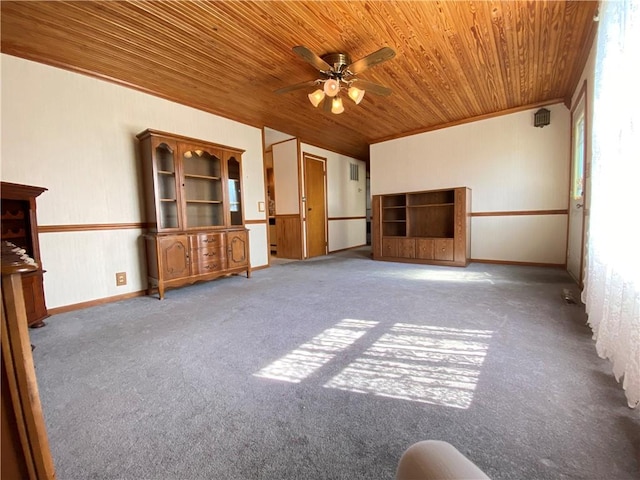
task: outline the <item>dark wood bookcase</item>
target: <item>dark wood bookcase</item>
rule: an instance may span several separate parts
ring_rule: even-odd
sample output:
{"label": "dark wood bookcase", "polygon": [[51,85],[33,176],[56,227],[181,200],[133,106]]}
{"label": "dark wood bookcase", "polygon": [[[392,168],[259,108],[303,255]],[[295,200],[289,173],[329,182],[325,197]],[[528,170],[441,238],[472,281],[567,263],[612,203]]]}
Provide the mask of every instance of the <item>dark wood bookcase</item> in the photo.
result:
{"label": "dark wood bookcase", "polygon": [[471,190],[466,187],[447,189],[377,195],[372,197],[373,232],[372,243],[374,260],[381,260],[436,264],[455,266],[467,266],[470,256],[470,226]]}
{"label": "dark wood bookcase", "polygon": [[22,274],[22,282],[28,323],[30,327],[40,327],[45,325],[44,319],[49,316],[46,305],[44,293],[43,280],[44,271],[40,255],[36,209],[36,198],[48,189],[47,188],[12,183],[2,182],[0,186],[1,205],[0,210],[1,232],[2,240],[10,242],[23,249],[29,257],[33,258],[38,265],[37,270]]}

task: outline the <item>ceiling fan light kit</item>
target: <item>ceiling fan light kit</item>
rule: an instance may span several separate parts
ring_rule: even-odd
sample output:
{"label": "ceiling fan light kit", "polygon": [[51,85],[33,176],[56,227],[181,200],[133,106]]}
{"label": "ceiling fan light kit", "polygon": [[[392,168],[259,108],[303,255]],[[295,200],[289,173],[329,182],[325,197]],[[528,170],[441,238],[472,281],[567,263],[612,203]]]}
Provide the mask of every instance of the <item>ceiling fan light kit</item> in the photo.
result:
{"label": "ceiling fan light kit", "polygon": [[318,89],[308,95],[308,98],[315,108],[316,107],[320,104],[325,97],[325,93],[322,89]]}
{"label": "ceiling fan light kit", "polygon": [[334,97],[339,93],[340,89],[340,85],[338,81],[334,79],[330,79],[325,81],[323,89],[325,94],[331,97]]}
{"label": "ceiling fan light kit", "polygon": [[348,91],[348,95],[356,104],[356,105],[360,103],[364,97],[365,91],[357,88],[358,87],[351,86]]}
{"label": "ceiling fan light kit", "polygon": [[[331,104],[325,103],[324,109],[335,114],[344,112],[343,102],[339,95],[342,89],[347,90],[347,95],[356,105],[361,102],[365,94],[365,89],[372,93],[385,96],[390,95],[391,90],[387,87],[364,80],[356,78],[357,74],[371,67],[395,57],[395,53],[390,47],[385,47],[355,62],[351,62],[350,57],[342,53],[329,53],[320,57],[304,46],[295,46],[292,51],[319,70],[320,76],[317,80],[304,82],[279,89],[276,93],[285,93],[310,86],[321,86],[307,96],[312,106],[317,107],[325,100],[325,96],[331,97],[325,101]],[[360,88],[353,86],[354,82],[359,82]]]}
{"label": "ceiling fan light kit", "polygon": [[339,114],[344,112],[344,108],[341,97],[334,97],[332,101],[332,105],[331,112],[335,114]]}

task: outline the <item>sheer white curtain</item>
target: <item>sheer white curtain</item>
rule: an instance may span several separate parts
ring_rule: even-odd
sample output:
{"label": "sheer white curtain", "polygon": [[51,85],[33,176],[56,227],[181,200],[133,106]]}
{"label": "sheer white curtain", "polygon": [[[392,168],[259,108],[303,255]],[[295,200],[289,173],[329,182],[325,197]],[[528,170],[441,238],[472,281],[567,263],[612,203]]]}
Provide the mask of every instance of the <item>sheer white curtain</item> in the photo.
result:
{"label": "sheer white curtain", "polygon": [[588,233],[586,284],[583,295],[588,315],[588,322],[593,330],[598,354],[612,361],[615,378],[622,381],[630,408],[637,407],[640,401],[640,2],[636,0],[620,0],[601,2],[594,89],[593,141],[590,208],[591,212]]}

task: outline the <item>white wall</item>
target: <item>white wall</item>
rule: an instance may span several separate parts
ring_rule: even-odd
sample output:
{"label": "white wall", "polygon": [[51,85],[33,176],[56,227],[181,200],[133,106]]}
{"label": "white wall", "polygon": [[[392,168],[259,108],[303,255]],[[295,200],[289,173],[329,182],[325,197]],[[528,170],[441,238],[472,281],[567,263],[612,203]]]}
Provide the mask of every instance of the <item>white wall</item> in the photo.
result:
{"label": "white wall", "polygon": [[[366,182],[366,167],[365,162],[301,142],[301,152],[327,158],[327,200],[328,210],[327,214],[329,218],[328,227],[328,248],[329,252],[345,249],[366,244]],[[350,164],[357,164],[359,168],[359,178],[358,182],[350,180]],[[359,219],[337,219],[345,217],[363,217]]]}
{"label": "white wall", "polygon": [[289,134],[272,129],[268,127],[264,127],[264,146],[265,150],[270,149],[273,144],[288,140],[295,138],[294,136]]}
{"label": "white wall", "polygon": [[[393,140],[371,145],[371,195],[378,194],[466,186],[472,188],[472,212],[490,212],[546,210],[565,210],[568,204],[570,137],[570,113],[563,104],[546,107],[551,111],[551,125],[536,129],[533,124],[534,109]],[[566,250],[567,214],[487,217],[472,217],[471,254],[473,259],[539,263],[565,264]]]}
{"label": "white wall", "polygon": [[[243,149],[243,199],[246,220],[266,220],[265,212],[258,212],[258,203],[265,199],[261,130],[255,128],[104,81],[2,54],[1,86],[2,110],[2,180],[45,187],[50,189],[38,198],[38,221],[40,225],[131,223],[143,222],[142,191],[135,135],[148,127]],[[47,306],[51,308],[142,290],[146,287],[143,251],[139,230],[112,230],[90,232],[44,233],[40,235]],[[267,264],[266,226],[250,224],[251,263],[253,267]],[[128,286],[115,287],[115,272],[127,271]]]}
{"label": "white wall", "polygon": [[282,215],[299,214],[300,210],[299,199],[300,201],[298,168],[299,160],[298,143],[296,139],[293,139],[272,145],[274,176],[275,204],[277,215]]}
{"label": "white wall", "polygon": [[[366,244],[366,166],[364,162],[356,159],[304,143],[299,143],[296,138],[272,144],[276,206],[276,215],[299,214],[300,199],[304,194],[299,175],[304,179],[304,169],[303,154],[308,153],[326,159],[327,181],[328,251],[332,252]],[[349,180],[351,162],[359,166],[359,182]],[[265,137],[265,144],[268,138],[284,138],[288,135],[272,130]],[[306,242],[303,237],[303,253],[306,257]],[[364,217],[350,219],[344,217]]]}

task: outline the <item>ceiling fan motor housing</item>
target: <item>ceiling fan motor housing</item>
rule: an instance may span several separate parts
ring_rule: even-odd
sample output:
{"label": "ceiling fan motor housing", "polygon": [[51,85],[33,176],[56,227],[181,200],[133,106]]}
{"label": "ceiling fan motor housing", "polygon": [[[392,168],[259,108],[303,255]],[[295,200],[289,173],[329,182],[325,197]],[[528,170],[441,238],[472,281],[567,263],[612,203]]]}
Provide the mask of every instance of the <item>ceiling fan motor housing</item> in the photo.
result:
{"label": "ceiling fan motor housing", "polygon": [[346,66],[351,65],[351,60],[349,55],[341,53],[329,53],[322,56],[321,59],[323,60],[332,67],[332,72],[338,76],[342,73]]}

